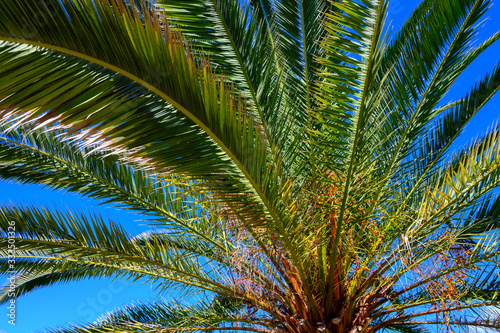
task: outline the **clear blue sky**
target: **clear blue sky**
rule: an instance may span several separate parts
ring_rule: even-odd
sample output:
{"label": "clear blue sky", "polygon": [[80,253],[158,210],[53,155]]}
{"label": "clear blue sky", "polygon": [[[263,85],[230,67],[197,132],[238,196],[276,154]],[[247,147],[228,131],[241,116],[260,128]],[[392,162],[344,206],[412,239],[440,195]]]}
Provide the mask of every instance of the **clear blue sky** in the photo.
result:
{"label": "clear blue sky", "polygon": [[[27,333],[35,330],[57,325],[63,325],[70,322],[77,323],[95,320],[100,314],[134,300],[145,300],[154,298],[156,294],[150,285],[139,282],[132,284],[128,282],[114,281],[107,279],[70,283],[36,291],[27,296],[19,298],[16,303],[16,312],[17,318],[15,327],[7,323],[7,305],[1,305],[0,330],[9,333]],[[0,181],[0,204],[15,203],[38,204],[48,206],[73,209],[90,212],[96,211],[124,224],[131,233],[136,234],[145,228],[141,220],[141,216],[115,209],[108,205],[99,205],[99,201],[82,198],[72,194],[50,191],[34,185],[20,185]],[[454,85],[453,90],[445,99],[450,101],[458,98],[467,92],[474,82],[480,79],[482,75],[495,66],[500,59],[500,43],[496,43],[475,62]],[[467,143],[472,138],[485,132],[500,117],[500,94],[496,95],[481,111],[465,130],[464,134],[459,140],[461,144]],[[390,13],[390,19],[398,28],[420,0],[392,0],[389,7]],[[489,19],[485,22],[483,30],[479,37],[479,42],[500,29],[500,1],[497,0],[488,14]]]}

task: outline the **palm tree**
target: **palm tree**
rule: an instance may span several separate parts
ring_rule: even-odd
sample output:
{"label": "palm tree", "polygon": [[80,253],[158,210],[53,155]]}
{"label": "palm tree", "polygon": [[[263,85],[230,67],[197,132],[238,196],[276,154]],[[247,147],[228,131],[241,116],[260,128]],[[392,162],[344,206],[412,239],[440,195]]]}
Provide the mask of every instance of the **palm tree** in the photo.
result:
{"label": "palm tree", "polygon": [[[86,326],[55,329],[50,332],[155,332],[186,331],[333,332],[370,333],[382,330],[416,333],[436,328],[486,329],[500,327],[499,264],[500,200],[496,188],[500,183],[500,129],[496,127],[464,148],[450,150],[466,125],[500,88],[500,65],[484,76],[463,98],[445,104],[445,95],[460,74],[500,36],[499,32],[480,44],[472,43],[491,1],[483,0],[423,0],[397,34],[388,33],[387,0],[247,0],[1,0],[0,5],[0,179],[39,184],[99,199],[147,214],[152,231],[132,236],[119,225],[100,216],[32,206],[0,205],[1,272],[18,274],[15,292],[4,291],[0,300],[4,303],[42,287],[88,278],[113,277],[152,282],[164,296],[177,289],[178,299],[131,305]],[[12,262],[12,241],[16,247],[15,266]]]}

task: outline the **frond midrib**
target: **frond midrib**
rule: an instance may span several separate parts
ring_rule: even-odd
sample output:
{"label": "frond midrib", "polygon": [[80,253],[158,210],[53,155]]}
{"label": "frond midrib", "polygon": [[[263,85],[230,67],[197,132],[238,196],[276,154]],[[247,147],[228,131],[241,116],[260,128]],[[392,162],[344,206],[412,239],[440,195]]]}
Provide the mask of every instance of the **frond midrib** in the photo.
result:
{"label": "frond midrib", "polygon": [[216,242],[211,238],[207,237],[207,235],[199,232],[191,227],[182,220],[173,214],[163,209],[120,187],[103,178],[98,176],[79,166],[44,151],[19,142],[14,141],[1,136],[0,135],[0,140],[2,140],[25,148],[34,152],[38,153],[77,170],[82,173],[94,179],[100,183],[112,188],[134,199],[134,201],[143,205],[143,206],[155,211],[160,215],[165,216],[186,228],[187,229],[194,234],[202,238],[222,250],[226,250],[223,245]]}
{"label": "frond midrib", "polygon": [[[406,138],[408,134],[411,129],[411,125],[414,121],[415,118],[422,107],[427,97],[430,92],[429,88],[433,86],[435,82],[438,78],[437,74],[441,72],[445,62],[448,58],[453,47],[456,43],[458,39],[458,36],[462,33],[470,18],[471,14],[474,10],[476,6],[480,3],[480,0],[476,0],[474,4],[464,21],[461,25],[459,30],[455,35],[442,60],[440,63],[419,102],[415,108],[415,111],[409,121],[402,136],[399,141],[394,154],[390,161],[382,178],[389,181],[390,177],[390,173],[394,170],[395,164],[400,152],[403,147]],[[377,202],[383,190],[383,186],[380,186],[374,198],[374,202]],[[404,206],[401,204],[400,209]]]}
{"label": "frond midrib", "polygon": [[248,89],[249,89],[258,112],[261,121],[266,131],[266,136],[269,136],[268,129],[261,106],[257,98],[257,95],[254,87],[250,79],[248,72],[237,47],[231,33],[230,32],[226,22],[218,5],[216,0],[211,0],[212,4],[216,11],[225,33],[230,42],[231,47],[236,58],[238,62],[240,68],[243,74]]}
{"label": "frond midrib", "polygon": [[101,60],[73,50],[45,43],[10,37],[0,36],[0,40],[37,47],[40,47],[76,57],[96,64],[122,75],[151,91],[180,111],[207,134],[231,160],[245,177],[250,185],[252,190],[257,196],[275,222],[279,225],[281,225],[278,214],[274,210],[272,205],[246,167],[242,163],[222,141],[218,137],[214,132],[188,110],[157,88],[129,72],[111,64]]}
{"label": "frond midrib", "polygon": [[[14,237],[6,237],[0,236],[0,240],[7,241],[9,239],[13,239],[17,242],[25,242],[49,246],[55,246],[64,248],[68,248],[76,250],[84,250],[98,253],[104,256],[119,257],[130,259],[129,263],[134,263],[138,261],[143,264],[147,264],[168,270],[187,276],[218,287],[229,292],[236,292],[234,290],[198,275],[186,272],[172,266],[164,264],[164,263],[147,259],[143,257],[125,253],[123,252],[116,252],[98,248],[80,245],[74,245],[62,242],[52,241],[46,241],[38,239],[30,239]],[[81,260],[66,258],[49,257],[27,256],[21,256],[16,257],[21,258],[50,259],[51,260],[67,260],[77,262],[82,262]],[[89,261],[83,261],[84,263],[95,264],[100,264],[99,262]],[[122,269],[122,266],[111,265],[109,266]],[[168,278],[171,278],[169,274]]]}

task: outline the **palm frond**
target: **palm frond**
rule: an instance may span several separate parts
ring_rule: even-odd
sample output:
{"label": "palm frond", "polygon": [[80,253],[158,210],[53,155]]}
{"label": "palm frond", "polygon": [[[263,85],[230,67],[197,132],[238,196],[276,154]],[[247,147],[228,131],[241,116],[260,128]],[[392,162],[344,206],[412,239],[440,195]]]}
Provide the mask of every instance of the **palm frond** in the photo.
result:
{"label": "palm frond", "polygon": [[[381,0],[59,0],[2,0],[0,10],[0,179],[36,184],[72,192],[143,213],[152,229],[133,236],[119,224],[99,216],[31,206],[0,205],[0,272],[17,273],[14,290],[7,284],[0,293],[0,302],[58,283],[104,277],[153,283],[163,295],[178,295],[179,302],[140,303],[107,315],[97,322],[56,329],[52,332],[249,331],[279,333],[373,333],[384,330],[406,333],[426,333],[439,322],[461,330],[498,327],[497,321],[480,317],[499,305],[500,211],[500,131],[497,127],[452,155],[450,151],[467,125],[500,88],[500,65],[484,76],[463,98],[449,102],[443,99],[463,72],[500,38],[499,32],[477,45],[474,41],[491,0],[423,0],[400,30],[392,36],[386,21],[389,1]],[[12,266],[12,240],[17,246],[16,266]],[[196,304],[195,297],[207,299]]]}
{"label": "palm frond", "polygon": [[[8,240],[7,233],[9,222],[14,221],[16,226],[16,243],[18,258],[29,257],[36,259],[72,261],[108,268],[138,277],[144,277],[154,280],[163,279],[186,284],[194,287],[214,291],[211,281],[220,287],[222,292],[232,292],[231,282],[227,286],[214,281],[231,281],[224,277],[228,271],[211,259],[203,260],[193,253],[176,246],[169,242],[162,241],[153,237],[135,240],[117,224],[112,222],[105,223],[103,219],[96,215],[88,217],[82,214],[78,215],[54,210],[39,209],[32,207],[11,207],[3,206],[0,211],[0,222],[4,231],[1,240],[2,253],[6,254],[8,250]],[[225,256],[219,256],[218,261],[224,260]],[[185,238],[184,242],[189,244],[189,238]]]}
{"label": "palm frond", "polygon": [[[334,287],[334,272],[343,224],[347,218],[346,210],[349,197],[353,191],[353,186],[356,179],[355,175],[362,172],[363,167],[359,162],[365,149],[365,142],[363,132],[367,127],[368,120],[372,118],[374,110],[371,104],[375,101],[369,98],[368,93],[380,65],[380,59],[384,49],[383,28],[387,6],[387,2],[361,3],[353,1],[348,1],[336,5],[340,12],[329,14],[326,25],[329,34],[322,46],[326,51],[325,57],[321,61],[325,69],[321,76],[325,79],[320,86],[321,90],[328,93],[330,99],[325,101],[318,119],[326,130],[317,143],[332,150],[330,140],[336,140],[338,134],[344,132],[344,137],[350,137],[345,143],[340,142],[345,153],[342,157],[342,164],[336,174],[344,174],[339,178],[341,186],[341,201],[337,208],[338,219],[336,223],[335,230],[329,276],[329,291],[327,304],[331,303]],[[327,156],[326,164],[330,161],[333,156]],[[332,165],[327,165],[333,170],[337,169]],[[360,56],[362,60],[356,59],[354,55]],[[333,146],[334,150],[339,150],[337,146]],[[338,63],[343,64],[341,68]]]}
{"label": "palm frond", "polygon": [[93,198],[100,199],[104,203],[111,203],[146,214],[159,225],[174,227],[177,233],[188,233],[202,238],[216,246],[223,248],[216,236],[220,227],[214,218],[209,224],[206,218],[196,211],[195,204],[207,200],[192,192],[185,186],[177,185],[179,180],[167,178],[152,171],[144,171],[124,163],[119,155],[93,151],[93,147],[87,148],[78,146],[74,143],[57,137],[56,133],[39,130],[34,131],[22,126],[15,130],[4,131],[0,137],[0,178],[28,183],[42,184],[53,189],[61,189],[81,194]]}
{"label": "palm frond", "polygon": [[[427,133],[422,139],[423,144],[418,145],[421,149],[415,152],[413,159],[418,162],[411,165],[415,168],[413,172],[417,181],[414,186],[418,186],[421,181],[434,170],[437,170],[440,166],[440,162],[448,149],[459,136],[472,118],[498,91],[500,87],[500,66],[497,66],[492,72],[481,79],[464,98],[453,103],[453,106],[442,115],[433,126],[434,128]],[[410,193],[416,189],[410,188]]]}
{"label": "palm frond", "polygon": [[162,301],[143,303],[135,303],[101,317],[94,323],[80,327],[58,328],[44,331],[50,333],[103,332],[149,332],[153,330],[159,332],[193,331],[232,330],[234,326],[241,330],[247,331],[268,332],[265,328],[258,328],[247,326],[247,322],[258,322],[262,325],[269,325],[256,314],[251,314],[242,309],[227,307],[214,300],[210,302],[198,302],[192,305],[186,306],[179,303],[169,303]]}
{"label": "palm frond", "polygon": [[[40,28],[35,36],[28,36],[15,17],[43,11],[45,5],[26,2],[3,3],[0,12],[3,18],[0,33],[4,41],[1,62],[11,64],[2,68],[3,78],[10,83],[3,86],[2,105],[7,107],[16,106],[9,111],[17,114],[27,110],[25,117],[34,118],[43,114],[42,123],[60,122],[75,129],[91,128],[87,131],[80,132],[80,136],[87,137],[95,130],[99,139],[110,138],[106,144],[133,151],[137,157],[148,155],[147,160],[154,163],[156,168],[188,174],[204,180],[203,184],[223,196],[238,198],[254,208],[253,213],[246,209],[245,213],[249,223],[261,223],[267,209],[277,220],[277,215],[264,192],[276,191],[276,181],[271,170],[277,166],[265,160],[267,146],[257,126],[250,125],[253,121],[243,102],[235,98],[229,87],[212,76],[208,67],[196,64],[180,39],[170,32],[163,32],[155,16],[146,17],[145,22],[118,2],[94,4],[90,1],[70,1],[54,4],[56,11],[49,22]],[[32,80],[42,80],[42,76],[60,82],[48,87],[42,81],[37,85],[31,85]],[[81,67],[93,78],[92,83],[81,81]],[[187,154],[180,144],[184,135],[191,148]],[[152,79],[150,72],[161,74],[161,80]],[[269,172],[261,173],[262,165],[270,167]],[[14,69],[24,65],[23,75]],[[35,14],[26,16],[28,20],[35,20]],[[218,176],[214,176],[214,168],[220,168]],[[38,106],[36,111],[31,109],[34,101]],[[87,100],[90,95],[101,98]],[[31,95],[29,101],[24,98],[25,94]],[[151,98],[157,102],[151,106]],[[141,122],[135,121],[141,114]],[[253,194],[241,196],[241,192]],[[61,31],[63,25],[69,30]],[[234,205],[237,201],[227,200]],[[82,60],[73,62],[75,57]]]}
{"label": "palm frond", "polygon": [[[435,120],[437,115],[433,110],[468,64],[490,45],[498,36],[493,37],[482,45],[467,53],[471,40],[477,32],[477,24],[488,8],[489,1],[437,1],[424,2],[415,12],[415,16],[402,30],[388,50],[381,66],[382,71],[378,75],[378,81],[384,79],[388,85],[382,88],[386,95],[380,104],[389,112],[385,121],[386,127],[380,140],[383,144],[378,151],[381,153],[380,160],[385,171],[381,175],[381,186],[377,196],[389,189],[386,185],[397,172],[398,168],[403,165],[406,157],[413,152],[413,148],[428,124]],[[420,24],[423,17],[427,17],[426,22],[432,22],[429,28],[421,29]],[[402,38],[408,38],[407,42],[403,43]],[[389,191],[386,198],[393,194]]]}

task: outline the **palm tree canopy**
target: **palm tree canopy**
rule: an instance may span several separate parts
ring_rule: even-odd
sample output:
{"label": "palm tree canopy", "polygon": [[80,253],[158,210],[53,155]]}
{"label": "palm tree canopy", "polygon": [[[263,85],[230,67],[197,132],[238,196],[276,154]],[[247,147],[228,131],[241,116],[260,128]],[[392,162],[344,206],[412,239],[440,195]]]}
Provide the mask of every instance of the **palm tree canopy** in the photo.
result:
{"label": "palm tree canopy", "polygon": [[[9,241],[15,240],[16,298],[46,286],[88,278],[111,277],[153,282],[164,295],[178,290],[179,299],[131,305],[87,325],[54,329],[49,332],[152,332],[217,331],[371,333],[381,330],[416,333],[439,327],[470,329],[500,328],[499,267],[500,200],[496,188],[500,183],[500,130],[494,126],[482,137],[450,154],[450,149],[467,124],[500,88],[500,62],[481,78],[462,98],[447,103],[444,97],[458,77],[481,53],[500,38],[498,32],[480,44],[473,42],[491,2],[487,0],[423,0],[397,33],[389,33],[386,0],[1,0],[0,9],[0,179],[39,184],[99,199],[146,214],[155,230],[132,236],[119,225],[100,216],[34,206],[0,205],[0,272],[10,272],[13,251]],[[5,286],[0,301],[7,303],[12,296]]]}

